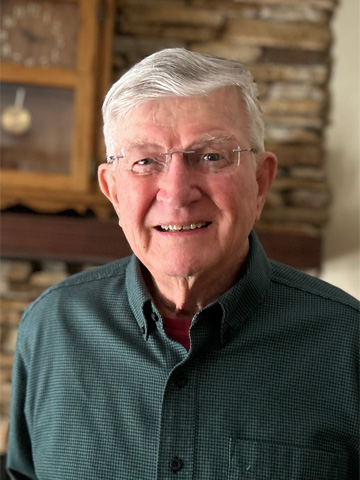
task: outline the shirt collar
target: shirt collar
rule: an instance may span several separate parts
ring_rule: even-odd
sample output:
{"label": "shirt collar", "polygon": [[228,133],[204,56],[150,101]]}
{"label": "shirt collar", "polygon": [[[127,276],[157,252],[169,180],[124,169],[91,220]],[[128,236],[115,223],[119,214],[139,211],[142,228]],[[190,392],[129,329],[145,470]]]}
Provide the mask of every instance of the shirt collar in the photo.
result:
{"label": "shirt collar", "polygon": [[246,269],[235,285],[221,296],[216,303],[220,305],[223,311],[223,320],[221,326],[221,340],[225,341],[233,336],[238,330],[240,326],[255,310],[262,301],[267,293],[270,283],[270,263],[262,246],[255,232],[251,232],[249,239],[249,252]]}
{"label": "shirt collar", "polygon": [[153,305],[152,298],[145,283],[141,270],[141,263],[134,254],[132,256],[126,270],[126,288],[130,306],[144,336],[147,340],[151,327],[151,319],[155,320],[155,315],[161,315],[156,311],[156,307]]}
{"label": "shirt collar", "polygon": [[[249,239],[249,253],[245,270],[237,282],[215,302],[207,306],[195,315],[194,322],[211,317],[216,314],[217,318],[222,312],[222,317],[219,323],[221,330],[221,343],[228,341],[239,328],[241,323],[249,317],[266,295],[270,282],[270,263],[255,233],[251,232]],[[140,261],[133,255],[127,267],[126,276],[126,285],[130,306],[145,338],[147,338],[160,314],[153,302],[142,275]]]}

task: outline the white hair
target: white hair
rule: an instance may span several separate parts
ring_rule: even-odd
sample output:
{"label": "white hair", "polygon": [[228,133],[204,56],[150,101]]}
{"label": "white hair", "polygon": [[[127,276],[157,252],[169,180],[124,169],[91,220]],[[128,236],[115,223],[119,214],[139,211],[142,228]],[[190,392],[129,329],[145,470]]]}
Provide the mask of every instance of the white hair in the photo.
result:
{"label": "white hair", "polygon": [[258,152],[264,151],[264,123],[260,106],[257,96],[256,86],[248,69],[239,62],[189,51],[182,48],[168,48],[155,53],[142,60],[125,73],[110,89],[105,99],[102,109],[103,113],[105,141],[108,149],[113,148],[116,134],[116,122],[119,118],[123,118],[133,107],[148,101],[164,97],[189,97],[206,95],[218,88],[229,86],[236,86],[243,101],[249,118],[249,131],[251,146]]}

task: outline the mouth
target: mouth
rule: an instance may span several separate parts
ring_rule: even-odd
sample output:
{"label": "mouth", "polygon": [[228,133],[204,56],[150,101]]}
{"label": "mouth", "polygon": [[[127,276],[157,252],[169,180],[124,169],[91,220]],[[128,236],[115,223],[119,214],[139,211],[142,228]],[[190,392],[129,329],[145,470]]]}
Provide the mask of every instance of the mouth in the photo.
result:
{"label": "mouth", "polygon": [[156,227],[157,230],[161,232],[175,232],[188,231],[207,228],[211,223],[212,222],[204,222],[200,223],[193,223],[186,225],[160,225]]}

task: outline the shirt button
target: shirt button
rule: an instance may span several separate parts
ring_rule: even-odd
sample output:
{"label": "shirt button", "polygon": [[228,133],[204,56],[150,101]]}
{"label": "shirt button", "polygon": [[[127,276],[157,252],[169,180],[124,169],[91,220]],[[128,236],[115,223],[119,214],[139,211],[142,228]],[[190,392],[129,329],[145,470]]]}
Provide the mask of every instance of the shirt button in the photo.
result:
{"label": "shirt button", "polygon": [[183,461],[178,457],[174,457],[172,461],[171,462],[171,469],[173,473],[176,473],[182,469],[183,465]]}
{"label": "shirt button", "polygon": [[155,322],[159,321],[158,320],[158,317],[156,313],[154,312],[152,312],[151,315],[152,320]]}
{"label": "shirt button", "polygon": [[185,387],[188,383],[188,378],[186,374],[182,372],[183,373],[179,373],[175,378],[175,384],[180,388],[181,388]]}

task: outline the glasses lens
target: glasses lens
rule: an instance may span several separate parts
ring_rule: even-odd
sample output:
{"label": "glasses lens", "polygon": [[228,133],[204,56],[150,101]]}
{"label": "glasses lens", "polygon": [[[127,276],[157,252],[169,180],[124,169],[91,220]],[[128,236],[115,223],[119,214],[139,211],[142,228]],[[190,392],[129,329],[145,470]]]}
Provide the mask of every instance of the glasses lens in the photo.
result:
{"label": "glasses lens", "polygon": [[124,149],[125,165],[126,169],[137,175],[157,175],[163,172],[165,168],[166,164],[166,158],[162,157],[159,151],[153,148],[149,147],[134,147],[130,148]]}
{"label": "glasses lens", "polygon": [[240,154],[238,151],[234,152],[232,148],[228,149],[222,148],[218,145],[214,147],[207,145],[198,149],[197,149],[192,153],[187,154],[187,160],[191,168],[202,173],[209,174],[219,174],[217,173],[228,174],[233,173],[238,167],[240,159]]}

